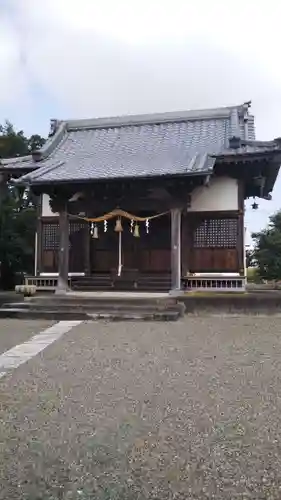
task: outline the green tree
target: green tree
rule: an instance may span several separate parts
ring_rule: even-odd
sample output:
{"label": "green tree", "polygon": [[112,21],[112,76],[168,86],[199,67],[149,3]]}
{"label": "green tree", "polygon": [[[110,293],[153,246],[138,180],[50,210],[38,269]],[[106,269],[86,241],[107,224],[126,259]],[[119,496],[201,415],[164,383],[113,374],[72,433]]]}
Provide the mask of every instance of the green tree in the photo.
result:
{"label": "green tree", "polygon": [[31,152],[40,148],[44,145],[45,139],[37,134],[32,134],[29,138],[25,137],[23,131],[15,131],[14,126],[7,120],[4,125],[0,125],[0,158],[11,158],[19,156],[24,156],[30,154]]}
{"label": "green tree", "polygon": [[255,261],[256,261],[259,274],[262,279],[277,281],[281,279],[281,211],[271,216],[267,227],[260,232],[252,234],[252,237],[255,243],[254,256]]}
{"label": "green tree", "polygon": [[247,249],[246,252],[246,267],[253,267],[255,265],[254,252],[252,249]]}
{"label": "green tree", "polygon": [[[34,247],[36,227],[36,213],[35,198],[30,191],[23,188],[17,188],[10,183],[8,178],[4,196],[0,201],[0,262],[1,270],[0,287],[4,289],[12,288],[15,284],[19,273],[33,273],[34,259]],[[7,121],[4,125],[0,127],[0,158],[9,158],[26,155],[30,154],[33,150],[40,148],[46,140],[39,135],[33,135],[28,139],[22,131],[17,132],[11,123]]]}
{"label": "green tree", "polygon": [[22,200],[22,196],[16,196],[16,188],[10,188],[6,197],[2,203],[0,213],[0,251],[1,273],[1,287],[5,289],[10,289],[16,284],[17,276],[23,273],[33,273],[35,232],[36,230],[36,210],[33,203]]}
{"label": "green tree", "polygon": [[28,154],[28,139],[24,136],[23,131],[16,132],[12,124],[7,120],[4,125],[0,125],[0,158],[12,158],[18,156],[23,156]]}
{"label": "green tree", "polygon": [[39,149],[44,145],[45,141],[45,139],[39,135],[37,134],[33,134],[28,140],[27,144],[29,153],[31,153],[31,152]]}

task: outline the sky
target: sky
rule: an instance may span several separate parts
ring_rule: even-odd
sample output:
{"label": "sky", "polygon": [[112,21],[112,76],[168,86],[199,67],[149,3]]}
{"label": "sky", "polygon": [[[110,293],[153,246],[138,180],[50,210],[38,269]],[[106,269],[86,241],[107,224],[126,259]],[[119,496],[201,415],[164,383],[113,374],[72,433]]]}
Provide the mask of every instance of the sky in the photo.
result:
{"label": "sky", "polygon": [[[0,123],[7,119],[27,134],[36,133],[47,135],[51,118],[67,119],[182,110],[233,105],[250,100],[256,120],[257,138],[265,140],[281,136],[281,67],[279,51],[281,4],[278,0],[235,0],[98,0],[0,0]],[[258,211],[247,210],[246,219],[249,234],[265,226],[270,214],[281,207],[281,174],[276,184],[272,202],[260,201]]]}

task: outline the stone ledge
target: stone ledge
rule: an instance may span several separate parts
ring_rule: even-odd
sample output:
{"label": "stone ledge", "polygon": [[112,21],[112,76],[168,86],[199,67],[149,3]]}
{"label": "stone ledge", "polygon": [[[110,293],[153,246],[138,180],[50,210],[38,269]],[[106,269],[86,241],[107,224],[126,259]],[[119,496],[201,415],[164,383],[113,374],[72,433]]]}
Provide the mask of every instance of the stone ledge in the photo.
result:
{"label": "stone ledge", "polygon": [[[14,291],[0,291],[0,308],[3,304],[7,303],[11,303],[18,302],[20,299],[20,295],[15,293]],[[21,295],[23,299],[23,294],[21,294]]]}
{"label": "stone ledge", "polygon": [[231,292],[223,293],[216,292],[204,293],[197,292],[193,293],[187,293],[183,296],[178,298],[179,301],[184,303],[186,308],[186,314],[215,313],[224,313],[257,314],[277,314],[281,313],[281,292],[259,292],[229,293]]}

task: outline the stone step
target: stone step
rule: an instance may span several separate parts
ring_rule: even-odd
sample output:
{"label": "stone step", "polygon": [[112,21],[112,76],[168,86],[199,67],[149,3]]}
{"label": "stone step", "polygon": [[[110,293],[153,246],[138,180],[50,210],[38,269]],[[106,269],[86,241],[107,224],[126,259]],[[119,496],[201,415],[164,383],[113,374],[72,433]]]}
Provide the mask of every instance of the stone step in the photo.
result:
{"label": "stone step", "polygon": [[71,288],[76,291],[83,290],[91,291],[98,290],[109,290],[113,288],[132,290],[155,291],[169,291],[171,284],[171,279],[169,275],[158,275],[142,275],[138,276],[135,285],[133,281],[123,280],[121,279],[113,283],[111,275],[96,275],[72,278]]}
{"label": "stone step", "polygon": [[16,308],[2,308],[0,310],[0,318],[29,319],[44,319],[60,321],[65,320],[90,320],[94,321],[96,320],[119,321],[176,321],[180,318],[181,314],[179,311],[170,310],[149,312],[143,311],[140,312],[136,311],[118,311],[114,312],[104,311],[94,312],[78,311],[66,309],[58,310],[53,310],[43,309],[39,310]]}
{"label": "stone step", "polygon": [[25,320],[38,319],[54,320],[55,321],[81,320],[82,321],[88,319],[86,312],[66,311],[59,311],[44,309],[45,310],[40,310],[24,309],[16,307],[11,307],[7,308],[1,307],[0,310],[0,319],[21,319]]}
{"label": "stone step", "polygon": [[[72,277],[72,281],[74,282],[81,281],[111,281],[113,276],[109,275],[98,275],[92,274],[94,275],[82,276],[78,276]],[[170,281],[171,277],[168,275],[158,274],[154,274],[156,275],[138,275],[137,278],[138,281]]]}
{"label": "stone step", "polygon": [[138,282],[170,282],[171,280],[172,279],[168,276],[158,275],[160,276],[154,275],[156,276],[141,276],[138,278]]}
{"label": "stone step", "polygon": [[[72,284],[84,284],[82,283],[89,284],[101,283],[106,284],[111,284],[113,280],[110,278],[103,278],[105,279],[90,277],[82,277],[80,278],[76,278],[71,280]],[[141,277],[143,278],[139,278],[135,281],[138,283],[143,283],[150,284],[148,283],[166,284],[172,282],[170,281],[172,280],[161,277],[150,278],[146,277]],[[117,281],[122,281],[122,279],[121,279]],[[123,281],[127,281],[129,280],[125,280]]]}
{"label": "stone step", "polygon": [[[79,284],[79,285],[84,284],[100,284],[109,285],[114,281],[111,279],[97,279],[90,277],[86,278],[82,278],[76,279],[71,281],[72,285],[73,286]],[[138,278],[136,281],[137,284],[147,284],[145,285],[154,284],[158,284],[160,285],[165,284],[170,284],[172,280],[168,279],[164,279],[160,277],[158,278]],[[123,280],[121,279],[117,281],[123,282],[121,281],[126,281],[128,282],[130,280]],[[131,280],[132,283],[135,280]]]}
{"label": "stone step", "polygon": [[152,285],[148,286],[144,284],[140,284],[135,288],[126,286],[122,287],[121,286],[117,288],[117,287],[98,285],[85,284],[77,285],[76,284],[72,286],[72,290],[75,291],[110,291],[118,289],[118,290],[131,291],[136,291],[159,292],[167,292],[170,290],[170,286],[162,285],[156,286],[158,285]]}
{"label": "stone step", "polygon": [[97,288],[99,287],[112,288],[112,283],[110,282],[103,282],[85,281],[87,282],[81,281],[77,282],[72,282],[71,285],[71,289],[79,287],[79,288],[86,287],[84,288],[91,287]]}
{"label": "stone step", "polygon": [[76,284],[72,285],[71,289],[75,291],[109,291],[113,289],[112,285],[94,284],[86,284],[82,283],[84,284]]}
{"label": "stone step", "polygon": [[136,289],[140,292],[144,292],[157,293],[165,293],[169,292],[170,288],[171,287],[156,287],[158,286],[152,287],[152,286],[150,287],[140,286]]}
{"label": "stone step", "polygon": [[76,279],[71,281],[73,285],[80,284],[99,284],[110,285],[112,281],[110,278],[106,278],[102,279],[103,278],[84,277],[86,278],[82,278]]}
{"label": "stone step", "polygon": [[134,292],[130,293],[119,292],[115,294],[113,293],[108,294],[106,293],[94,293],[80,292],[76,294],[74,293],[63,295],[48,294],[50,295],[39,295],[19,301],[18,302],[26,304],[39,304],[56,306],[65,304],[73,307],[76,305],[89,305],[101,307],[104,305],[109,305],[114,306],[125,305],[129,307],[133,305],[152,306],[173,306],[178,302],[176,297],[172,297],[167,294],[144,294],[143,295]]}
{"label": "stone step", "polygon": [[45,308],[57,310],[63,308],[70,310],[76,309],[89,311],[93,310],[93,311],[101,309],[106,310],[124,310],[133,309],[141,311],[142,310],[158,310],[173,309],[177,306],[168,306],[164,304],[160,305],[153,304],[149,305],[141,304],[135,304],[121,303],[116,305],[104,303],[100,304],[96,303],[92,304],[92,303],[69,304],[57,303],[59,304],[47,303],[37,303],[29,304],[24,302],[22,303],[17,303],[5,304],[1,307],[8,308],[14,308],[40,310]]}
{"label": "stone step", "polygon": [[86,301],[83,303],[64,302],[60,303],[61,302],[43,301],[32,302],[24,301],[26,302],[12,303],[7,303],[1,307],[7,310],[13,309],[38,311],[47,310],[57,311],[82,312],[93,313],[101,311],[110,313],[121,312],[128,312],[141,313],[145,312],[149,313],[169,311],[181,311],[185,307],[181,304],[173,304],[169,305],[164,303],[154,304],[144,304],[135,302],[131,303],[126,302],[113,304],[105,301],[100,302]]}
{"label": "stone step", "polygon": [[151,294],[127,293],[122,292],[106,294],[93,294],[85,292],[62,295],[49,294],[43,295],[37,295],[33,297],[28,297],[15,303],[9,302],[5,303],[0,309],[0,317],[13,318],[46,318],[58,320],[65,319],[76,319],[80,320],[95,319],[105,319],[114,321],[121,320],[146,320],[175,321],[184,314],[185,310],[184,304],[178,303],[175,297],[171,297],[167,294]]}

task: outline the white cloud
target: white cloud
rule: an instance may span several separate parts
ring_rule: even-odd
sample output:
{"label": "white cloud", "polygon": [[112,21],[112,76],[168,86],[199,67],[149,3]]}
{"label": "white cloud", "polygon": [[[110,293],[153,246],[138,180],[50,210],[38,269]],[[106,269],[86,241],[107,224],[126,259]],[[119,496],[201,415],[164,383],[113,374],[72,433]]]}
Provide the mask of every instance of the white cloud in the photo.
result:
{"label": "white cloud", "polygon": [[[0,104],[7,109],[29,104],[31,98],[30,93],[34,82],[67,111],[69,117],[85,117],[196,108],[234,104],[252,99],[257,122],[258,136],[263,139],[281,136],[281,69],[279,61],[279,25],[281,7],[276,0],[245,1],[215,0],[81,0],[9,0],[4,8],[0,6]],[[54,110],[49,108],[48,117],[54,116]]]}
{"label": "white cloud", "polygon": [[[258,127],[263,138],[278,135],[281,128],[281,113],[277,113],[277,108],[281,109],[281,70],[278,63],[279,57],[276,37],[281,10],[274,0],[262,1],[258,5],[252,0],[231,2],[227,0],[198,0],[194,2],[183,0],[53,0],[11,0],[13,8],[10,18],[10,31],[4,35],[7,52],[0,62],[0,66],[6,70],[6,84],[0,83],[2,99],[9,94],[9,84],[20,78],[34,80],[49,94],[64,104],[70,116],[94,116],[224,105],[252,99],[258,115]],[[19,48],[25,52],[27,64],[25,68],[20,66]],[[13,58],[7,55],[12,50]]]}
{"label": "white cloud", "polygon": [[20,49],[18,37],[15,29],[4,16],[0,18],[0,105],[13,105],[14,102],[19,100],[25,93],[27,87],[26,82],[26,78],[24,72],[20,70]]}

